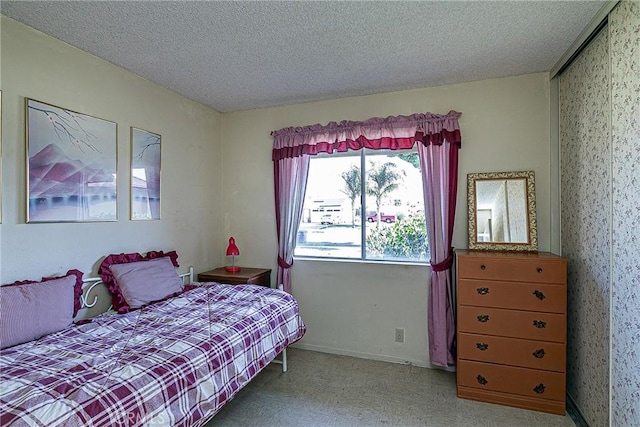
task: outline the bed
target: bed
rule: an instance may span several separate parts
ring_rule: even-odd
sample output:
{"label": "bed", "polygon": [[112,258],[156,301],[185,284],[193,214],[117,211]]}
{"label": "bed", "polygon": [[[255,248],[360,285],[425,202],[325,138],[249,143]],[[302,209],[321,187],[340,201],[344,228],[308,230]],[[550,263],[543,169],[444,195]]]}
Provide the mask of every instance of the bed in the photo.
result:
{"label": "bed", "polygon": [[[299,315],[297,302],[291,295],[279,290],[253,285],[226,285],[213,283],[193,283],[179,294],[122,314],[110,312],[79,322],[68,328],[35,340],[3,349],[0,353],[0,426],[117,426],[152,425],[200,426],[209,420],[245,385],[280,354],[285,356],[282,370],[286,370],[286,347],[304,336],[305,326]],[[99,278],[85,280],[85,290],[81,300],[85,307],[96,303],[95,298],[88,295],[99,283]],[[192,270],[185,278],[189,282],[193,275]]]}

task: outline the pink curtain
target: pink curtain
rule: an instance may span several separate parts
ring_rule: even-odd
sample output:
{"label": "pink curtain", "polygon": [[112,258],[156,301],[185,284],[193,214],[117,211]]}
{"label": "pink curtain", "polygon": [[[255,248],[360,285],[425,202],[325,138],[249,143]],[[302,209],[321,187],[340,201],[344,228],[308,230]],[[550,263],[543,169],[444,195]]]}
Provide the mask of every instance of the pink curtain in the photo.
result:
{"label": "pink curtain", "polygon": [[293,263],[293,258],[302,211],[309,165],[309,156],[324,153],[343,152],[365,148],[376,150],[385,149],[396,150],[411,149],[416,141],[426,145],[442,145],[444,141],[460,142],[460,132],[458,123],[459,113],[451,110],[446,116],[429,113],[418,113],[408,116],[392,116],[384,118],[372,118],[365,121],[352,121],[332,122],[324,126],[319,124],[300,127],[290,127],[271,132],[275,142],[273,150],[276,221],[278,241],[278,256],[277,283],[282,284],[287,292],[291,291],[290,270]]}
{"label": "pink curtain", "polygon": [[276,227],[278,240],[277,277],[276,285],[282,284],[285,291],[291,294],[291,286],[290,269],[293,264],[293,255],[297,239],[297,234],[302,214],[309,167],[309,155],[304,154],[300,156],[280,159],[274,163],[275,206],[276,210]]}
{"label": "pink curtain", "polygon": [[452,240],[455,212],[457,189],[458,152],[461,142],[459,138],[451,141],[445,138],[440,144],[422,144],[418,147],[422,172],[424,205],[431,259],[431,270],[430,297],[428,311],[428,327],[430,362],[438,367],[455,364],[453,345],[455,331],[453,308],[451,268],[453,259]]}

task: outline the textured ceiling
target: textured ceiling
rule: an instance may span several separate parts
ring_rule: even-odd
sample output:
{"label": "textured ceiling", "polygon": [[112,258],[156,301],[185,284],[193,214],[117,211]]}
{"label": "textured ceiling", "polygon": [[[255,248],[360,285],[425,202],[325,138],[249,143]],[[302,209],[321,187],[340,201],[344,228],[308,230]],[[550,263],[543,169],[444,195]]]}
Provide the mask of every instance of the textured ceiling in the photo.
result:
{"label": "textured ceiling", "polygon": [[292,1],[224,2],[84,1],[3,1],[0,8],[3,14],[219,111],[225,112],[454,83],[546,71],[551,69],[605,2],[601,1],[387,2],[320,2]]}

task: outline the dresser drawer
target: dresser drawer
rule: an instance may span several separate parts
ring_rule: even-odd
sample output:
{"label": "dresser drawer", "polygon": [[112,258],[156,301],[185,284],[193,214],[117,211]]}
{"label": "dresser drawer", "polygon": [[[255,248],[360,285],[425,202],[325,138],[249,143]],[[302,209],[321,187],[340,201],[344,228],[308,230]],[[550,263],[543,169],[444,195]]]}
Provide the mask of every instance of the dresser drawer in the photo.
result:
{"label": "dresser drawer", "polygon": [[489,280],[502,280],[523,282],[544,283],[559,283],[561,284],[566,282],[566,264],[564,259],[560,258],[522,258],[516,259],[470,256],[465,257],[460,257],[457,268],[458,278]]}
{"label": "dresser drawer", "polygon": [[464,333],[459,333],[457,339],[457,345],[458,355],[460,359],[489,362],[552,371],[565,372],[566,366],[566,358],[565,345],[560,343],[510,338]]}
{"label": "dresser drawer", "polygon": [[489,307],[519,309],[545,312],[566,313],[566,288],[559,284],[541,284],[517,282],[506,282],[486,280],[458,279],[458,300],[460,304]]}
{"label": "dresser drawer", "polygon": [[458,331],[489,335],[529,339],[543,341],[565,342],[566,334],[566,320],[565,315],[559,314],[546,313],[489,308],[459,305],[458,310]]}
{"label": "dresser drawer", "polygon": [[563,373],[552,372],[523,368],[497,365],[486,363],[460,360],[457,368],[458,384],[464,386],[478,389],[496,391],[515,394],[523,396],[555,400],[564,400],[565,394],[565,377]]}

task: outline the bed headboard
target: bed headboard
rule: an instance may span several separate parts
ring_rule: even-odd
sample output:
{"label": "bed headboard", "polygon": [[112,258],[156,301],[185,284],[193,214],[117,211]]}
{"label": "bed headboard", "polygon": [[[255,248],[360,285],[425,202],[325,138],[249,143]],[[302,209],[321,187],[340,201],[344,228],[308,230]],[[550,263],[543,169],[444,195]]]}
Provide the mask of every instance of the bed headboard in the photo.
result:
{"label": "bed headboard", "polygon": [[[80,297],[82,306],[78,314],[74,319],[75,321],[90,318],[108,311],[112,309],[111,302],[111,295],[106,286],[100,277],[88,277],[83,279],[83,295]],[[194,268],[190,266],[188,272],[179,274],[185,284],[194,282]]]}

